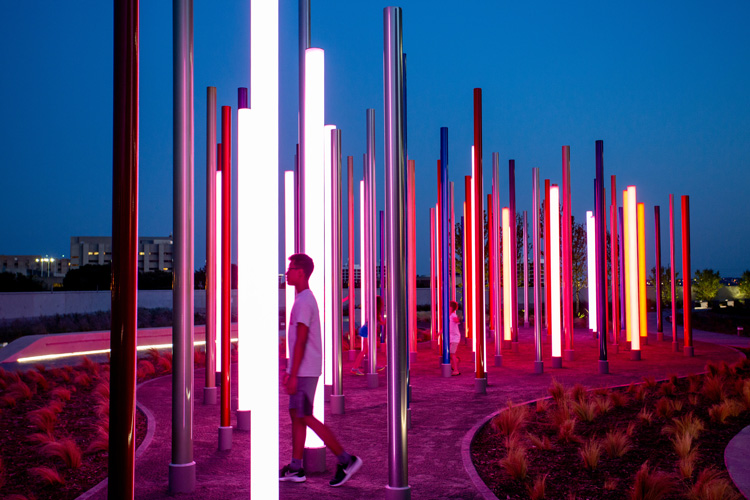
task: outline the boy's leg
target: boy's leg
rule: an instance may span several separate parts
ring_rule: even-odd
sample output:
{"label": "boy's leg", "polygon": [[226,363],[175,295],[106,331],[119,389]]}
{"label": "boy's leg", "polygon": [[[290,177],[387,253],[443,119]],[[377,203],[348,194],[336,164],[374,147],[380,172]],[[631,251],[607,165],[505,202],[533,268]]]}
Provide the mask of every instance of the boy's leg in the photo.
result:
{"label": "boy's leg", "polygon": [[[304,424],[312,429],[321,439],[329,450],[338,457],[344,450],[329,427],[317,420],[313,415],[305,416],[303,420]],[[304,441],[304,433],[303,435],[303,443]]]}
{"label": "boy's leg", "polygon": [[292,459],[303,460],[303,455],[306,433],[306,423],[304,417],[296,417],[297,411],[296,409],[291,409],[290,413],[292,424]]}

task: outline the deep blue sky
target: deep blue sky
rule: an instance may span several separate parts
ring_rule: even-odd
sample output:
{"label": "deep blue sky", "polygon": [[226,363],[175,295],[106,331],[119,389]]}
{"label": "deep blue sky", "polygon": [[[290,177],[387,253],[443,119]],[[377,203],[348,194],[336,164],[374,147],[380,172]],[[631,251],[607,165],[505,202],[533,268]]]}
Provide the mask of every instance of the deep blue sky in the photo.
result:
{"label": "deep blue sky", "polygon": [[[668,193],[675,193],[677,215],[680,195],[691,195],[693,270],[708,267],[720,270],[723,276],[737,276],[750,266],[750,210],[744,197],[750,183],[750,30],[750,3],[746,2],[541,2],[456,2],[416,0],[402,2],[408,70],[409,156],[417,162],[418,243],[429,241],[429,206],[435,202],[435,166],[439,153],[439,126],[450,127],[450,179],[456,181],[456,208],[463,200],[463,176],[469,174],[472,137],[472,88],[483,87],[485,185],[489,191],[492,151],[501,153],[501,204],[507,205],[507,159],[516,159],[517,211],[530,210],[531,167],[540,167],[542,177],[561,182],[561,145],[571,145],[573,215],[580,221],[593,203],[594,140],[604,139],[605,176],[617,174],[619,190],[637,184],[639,200],[646,203],[649,269],[653,264],[653,205],[662,206],[662,261],[668,263]],[[70,235],[110,235],[112,163],[112,8],[109,1],[56,2],[52,0],[4,4],[0,24],[0,92],[3,96],[0,142],[2,157],[0,253],[68,255]],[[355,157],[355,180],[361,179],[361,159],[365,144],[365,108],[376,109],[379,206],[383,204],[382,4],[375,2],[312,1],[312,45],[326,49],[326,121],[343,129],[342,155]],[[167,235],[172,227],[172,117],[171,2],[141,2],[140,147],[140,234]],[[195,268],[202,266],[205,258],[205,87],[218,87],[218,104],[236,106],[236,87],[249,85],[249,5],[248,1],[195,2]],[[296,135],[297,89],[297,2],[281,1],[281,109],[280,170],[292,169]],[[428,272],[428,245],[418,245],[419,274]]]}

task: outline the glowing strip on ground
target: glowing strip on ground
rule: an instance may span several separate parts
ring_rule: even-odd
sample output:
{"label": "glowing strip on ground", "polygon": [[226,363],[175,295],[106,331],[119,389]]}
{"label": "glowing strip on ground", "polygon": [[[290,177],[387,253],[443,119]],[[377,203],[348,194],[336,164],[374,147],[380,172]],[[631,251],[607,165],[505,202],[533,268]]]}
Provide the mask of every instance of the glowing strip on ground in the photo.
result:
{"label": "glowing strip on ground", "polygon": [[586,218],[587,240],[587,259],[588,281],[588,299],[589,321],[589,329],[596,332],[597,328],[596,289],[595,258],[595,218],[592,211],[586,211]]}
{"label": "glowing strip on ground", "polygon": [[[295,202],[294,171],[285,171],[285,255],[286,257],[285,262],[289,262],[288,260],[291,255],[295,253]],[[286,285],[285,290],[286,327],[285,331],[287,340],[286,345],[286,359],[289,360],[288,330],[289,331],[291,309],[295,298],[295,291],[294,287]]]}
{"label": "glowing strip on ground", "polygon": [[222,253],[221,249],[222,235],[222,173],[219,169],[216,173],[216,207],[215,211],[216,217],[216,236],[215,245],[216,267],[215,291],[216,303],[216,316],[215,314],[216,325],[215,330],[216,334],[215,345],[216,358],[215,369],[216,373],[221,373],[221,342],[222,294],[221,290],[222,278]]}
{"label": "glowing strip on ground", "polygon": [[627,218],[628,230],[628,260],[629,302],[630,304],[628,320],[631,328],[631,350],[640,350],[640,328],[638,272],[637,210],[636,191],[635,186],[628,186],[627,195],[628,193],[627,208],[628,214]]}
{"label": "glowing strip on ground", "polygon": [[[311,48],[305,50],[305,152],[305,251],[312,259],[317,268],[312,274],[309,281],[310,289],[318,301],[319,308],[325,293],[324,284],[324,183],[324,153],[323,149],[324,119],[324,50],[317,48]],[[314,399],[313,414],[319,421],[324,422],[323,377],[319,377],[316,392],[320,396]],[[324,446],[322,440],[308,427],[306,437],[306,448],[320,448]]]}
{"label": "glowing strip on ground", "polygon": [[561,347],[562,341],[561,337],[560,296],[560,248],[559,244],[560,238],[559,197],[559,189],[557,185],[551,185],[550,190],[550,227],[551,231],[550,238],[550,249],[551,257],[550,261],[551,275],[551,309],[552,331],[551,344],[552,342],[552,356],[557,357],[561,357]]}
{"label": "glowing strip on ground", "polygon": [[324,206],[324,263],[317,271],[324,273],[323,279],[324,283],[324,295],[322,303],[321,328],[323,347],[323,376],[325,385],[332,385],[333,355],[332,351],[333,339],[333,303],[333,282],[331,273],[332,263],[332,220],[331,207],[332,201],[331,178],[331,164],[332,160],[331,149],[331,131],[335,129],[336,125],[325,125],[323,135],[324,171],[324,184],[323,188]]}
{"label": "glowing strip on ground", "polygon": [[646,253],[645,230],[645,207],[644,203],[637,203],[637,210],[638,240],[638,267],[639,289],[639,323],[640,337],[647,337],[647,306],[646,283]]}
{"label": "glowing strip on ground", "polygon": [[511,278],[510,265],[510,250],[511,246],[510,239],[510,212],[509,207],[502,207],[502,234],[503,244],[502,248],[503,266],[503,341],[511,341],[511,307],[509,307],[510,301]]}

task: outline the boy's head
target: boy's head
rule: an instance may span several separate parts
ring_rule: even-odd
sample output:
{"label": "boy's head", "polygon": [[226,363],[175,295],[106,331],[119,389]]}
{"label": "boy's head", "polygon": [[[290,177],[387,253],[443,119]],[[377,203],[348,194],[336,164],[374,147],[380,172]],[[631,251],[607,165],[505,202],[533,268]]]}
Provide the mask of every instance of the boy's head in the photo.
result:
{"label": "boy's head", "polygon": [[450,307],[450,312],[452,313],[457,311],[458,307],[458,303],[455,301],[450,301],[449,305]]}
{"label": "boy's head", "polygon": [[305,281],[309,280],[310,277],[314,269],[314,264],[312,259],[307,254],[301,253],[291,255],[289,258],[289,264],[287,274],[288,276],[290,271],[299,270],[305,276]]}

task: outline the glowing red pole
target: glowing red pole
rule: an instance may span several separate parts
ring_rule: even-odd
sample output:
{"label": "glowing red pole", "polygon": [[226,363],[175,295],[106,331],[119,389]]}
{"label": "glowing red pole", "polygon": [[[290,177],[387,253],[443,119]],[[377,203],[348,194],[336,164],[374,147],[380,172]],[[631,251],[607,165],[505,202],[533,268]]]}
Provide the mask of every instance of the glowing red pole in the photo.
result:
{"label": "glowing red pole", "polygon": [[476,330],[476,369],[475,392],[485,394],[487,381],[485,361],[485,326],[484,303],[484,260],[483,255],[484,243],[483,204],[482,133],[482,88],[475,88],[473,93],[474,101],[474,193],[476,205],[473,221],[475,230],[474,238],[476,262],[474,262],[475,282],[474,310],[476,315],[475,320]]}
{"label": "glowing red pole", "polygon": [[111,306],[111,371],[110,384],[111,402],[108,471],[108,498],[134,498],[135,428],[135,405],[137,324],[138,246],[138,192],[139,44],[139,0],[125,0],[114,2],[114,63],[113,130],[112,267]]}
{"label": "glowing red pole", "polygon": [[440,160],[437,160],[437,202],[435,212],[435,223],[436,227],[435,232],[436,276],[436,312],[437,316],[436,327],[436,338],[439,346],[441,346],[442,328],[442,309],[444,305],[442,302],[443,296],[442,292],[443,290],[445,277],[442,272],[442,261],[445,251],[442,245],[442,232],[440,228],[442,228],[442,194],[441,171],[441,165]]}
{"label": "glowing red pole", "polygon": [[545,178],[544,226],[545,253],[544,258],[545,268],[544,276],[546,301],[545,302],[545,316],[547,327],[547,334],[551,335],[552,330],[550,310],[551,294],[551,282],[550,259],[549,257],[551,252],[550,237],[550,180]]}
{"label": "glowing red pole", "polygon": [[684,339],[684,355],[690,357],[694,357],[694,348],[692,340],[692,327],[691,320],[692,306],[691,281],[690,242],[689,196],[684,195],[681,197],[682,219],[682,263],[683,285],[683,317]]}
{"label": "glowing red pole", "polygon": [[437,322],[436,309],[436,272],[437,268],[436,259],[436,236],[435,231],[436,227],[435,220],[435,208],[430,208],[430,267],[431,315],[431,341],[435,339],[436,335]]}
{"label": "glowing red pole", "polygon": [[655,226],[655,280],[657,319],[657,341],[663,341],[664,339],[662,317],[661,284],[661,262],[660,229],[660,206],[654,206]]}
{"label": "glowing red pole", "polygon": [[226,450],[231,449],[232,439],[232,429],[230,421],[230,371],[231,299],[231,245],[232,215],[231,211],[232,181],[231,139],[232,135],[232,114],[230,106],[222,106],[222,187],[222,218],[221,273],[222,277],[221,304],[222,309],[221,318],[221,403],[219,437],[219,450]]}
{"label": "glowing red pole", "polygon": [[676,286],[675,249],[675,239],[674,216],[674,210],[673,195],[669,194],[669,201],[670,235],[670,278],[672,321],[672,330],[673,338],[672,343],[674,352],[679,352],[679,347],[677,339],[677,328],[676,323],[677,311],[676,300],[677,302],[676,291]]}
{"label": "glowing red pole", "polygon": [[[465,318],[466,332],[467,339],[472,339],[475,343],[474,320],[473,292],[472,287],[473,281],[472,277],[473,271],[471,246],[472,248],[471,233],[473,215],[471,211],[471,176],[465,176],[465,200],[464,241],[465,243],[463,251],[465,260],[464,267],[466,272],[463,281],[466,292]],[[476,349],[472,348],[472,353]]]}
{"label": "glowing red pole", "polygon": [[562,289],[563,335],[565,339],[565,360],[574,360],[573,341],[573,316],[572,263],[572,244],[570,178],[570,146],[562,146],[562,192],[563,212],[561,228],[562,236],[562,268],[563,276]]}
{"label": "glowing red pole", "polygon": [[612,202],[610,208],[610,233],[611,273],[612,307],[612,334],[613,352],[617,354],[619,347],[620,325],[619,280],[618,261],[618,229],[616,189],[616,175],[611,175],[611,196]]}

